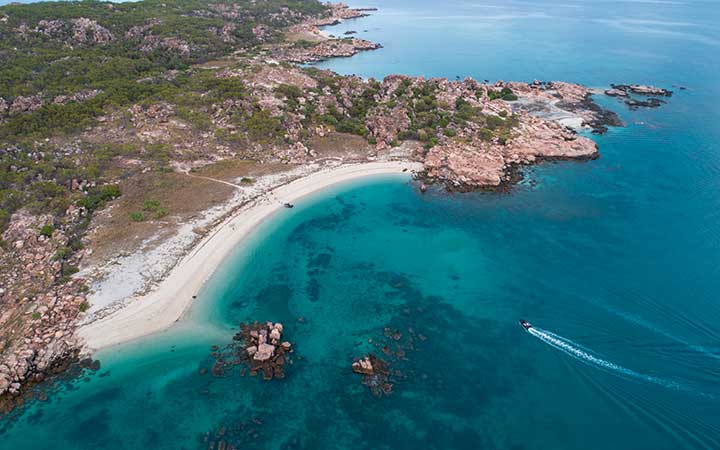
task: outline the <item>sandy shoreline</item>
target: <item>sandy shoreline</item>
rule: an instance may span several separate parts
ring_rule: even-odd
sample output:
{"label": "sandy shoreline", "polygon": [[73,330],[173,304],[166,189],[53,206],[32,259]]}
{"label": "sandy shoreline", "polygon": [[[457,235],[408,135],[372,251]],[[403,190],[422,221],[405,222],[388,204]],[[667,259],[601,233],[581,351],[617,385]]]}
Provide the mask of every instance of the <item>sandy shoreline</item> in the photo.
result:
{"label": "sandy shoreline", "polygon": [[313,172],[307,176],[270,190],[261,200],[242,209],[217,227],[194,248],[184,256],[157,288],[145,295],[139,296],[122,308],[108,316],[80,327],[76,333],[85,341],[88,350],[98,350],[123,343],[164,330],[181,318],[192,302],[193,298],[230,252],[258,225],[282,207],[283,202],[294,202],[302,197],[339,183],[368,176],[386,174],[399,174],[421,169],[421,164],[412,162],[388,161],[348,164]]}

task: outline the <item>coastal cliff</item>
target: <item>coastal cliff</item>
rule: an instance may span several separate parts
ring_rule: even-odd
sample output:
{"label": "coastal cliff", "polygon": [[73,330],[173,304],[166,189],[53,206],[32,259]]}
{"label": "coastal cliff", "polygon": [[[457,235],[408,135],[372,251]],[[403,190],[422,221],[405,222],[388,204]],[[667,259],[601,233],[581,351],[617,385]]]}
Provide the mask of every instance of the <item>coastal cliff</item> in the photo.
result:
{"label": "coastal cliff", "polygon": [[[366,15],[367,11],[311,2],[242,5],[222,2],[201,7],[183,1],[172,13],[154,6],[139,13],[137,4],[77,4],[71,15],[60,5],[14,5],[0,8],[2,74],[12,83],[0,90],[0,141],[4,174],[0,199],[0,228],[2,232],[0,306],[0,395],[21,395],[24,383],[41,380],[48,367],[75,358],[82,345],[73,333],[78,322],[95,320],[123,305],[92,305],[92,282],[77,275],[142,249],[152,240],[160,246],[189,219],[205,213],[210,206],[227,207],[235,188],[254,185],[256,198],[276,187],[282,173],[331,161],[356,162],[397,159],[422,163],[421,179],[457,190],[492,188],[511,182],[517,167],[550,159],[590,159],[598,156],[597,146],[582,131],[601,133],[622,123],[616,115],[593,102],[591,89],[565,82],[486,82],[391,75],[382,80],[364,79],[298,65],[382,48],[379,44],[356,38],[330,38],[320,27]],[[219,219],[192,228],[188,246],[197,243]],[[165,271],[140,287],[146,289],[165,275]],[[255,182],[263,176],[277,177],[264,185]]]}

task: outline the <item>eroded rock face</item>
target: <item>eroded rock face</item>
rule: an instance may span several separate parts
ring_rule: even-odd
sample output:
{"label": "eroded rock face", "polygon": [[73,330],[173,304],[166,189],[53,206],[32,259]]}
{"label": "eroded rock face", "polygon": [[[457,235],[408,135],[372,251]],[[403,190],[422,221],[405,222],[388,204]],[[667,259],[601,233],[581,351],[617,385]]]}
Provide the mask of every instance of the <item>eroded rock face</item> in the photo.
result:
{"label": "eroded rock face", "polygon": [[434,181],[440,181],[452,187],[465,189],[492,186],[498,186],[503,180],[506,163],[501,153],[487,145],[482,143],[468,144],[459,142],[437,145],[429,150],[423,162],[425,171],[425,176]]}
{"label": "eroded rock face", "polygon": [[514,166],[531,164],[540,160],[557,159],[591,159],[598,155],[597,147],[593,140],[576,135],[573,131],[553,122],[525,115],[520,120],[517,134],[504,144],[476,140],[469,142],[462,140],[450,140],[429,150],[423,160],[425,171],[424,175],[432,181],[440,181],[453,189],[466,190],[498,186],[510,180]]}
{"label": "eroded rock face", "polygon": [[[0,347],[5,349],[0,355],[0,398],[4,394],[18,395],[25,381],[42,379],[46,371],[58,362],[76,356],[79,343],[74,336],[75,321],[86,302],[85,292],[87,288],[85,280],[79,278],[61,282],[59,280],[63,264],[77,264],[81,254],[63,262],[57,258],[58,250],[66,246],[68,240],[62,227],[56,227],[51,236],[40,234],[40,228],[53,221],[51,216],[36,216],[23,211],[13,214],[10,223],[1,238],[10,244],[8,249],[0,249],[0,264],[4,269],[0,274]],[[80,212],[74,207],[70,207],[76,210],[67,212],[68,217],[79,217]]]}

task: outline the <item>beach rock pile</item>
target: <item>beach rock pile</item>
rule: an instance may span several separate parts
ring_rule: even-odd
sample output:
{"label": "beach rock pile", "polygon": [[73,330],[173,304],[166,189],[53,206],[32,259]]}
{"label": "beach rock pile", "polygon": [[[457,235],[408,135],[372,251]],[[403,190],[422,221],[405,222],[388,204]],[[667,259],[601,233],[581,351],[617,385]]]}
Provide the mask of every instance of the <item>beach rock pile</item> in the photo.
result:
{"label": "beach rock pile", "polygon": [[390,382],[390,370],[388,364],[384,361],[371,353],[353,362],[351,367],[354,373],[362,375],[362,384],[368,387],[375,396],[379,397],[383,395],[391,395],[393,386]]}

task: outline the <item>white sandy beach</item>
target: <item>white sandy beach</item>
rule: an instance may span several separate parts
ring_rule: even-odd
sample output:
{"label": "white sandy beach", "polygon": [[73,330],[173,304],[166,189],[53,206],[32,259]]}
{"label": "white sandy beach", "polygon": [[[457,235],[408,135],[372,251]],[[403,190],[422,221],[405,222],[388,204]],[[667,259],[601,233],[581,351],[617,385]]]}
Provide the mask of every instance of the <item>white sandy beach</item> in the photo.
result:
{"label": "white sandy beach", "polygon": [[255,227],[281,208],[284,202],[295,202],[302,197],[338,183],[372,175],[409,173],[421,169],[421,164],[412,162],[387,161],[349,164],[318,171],[272,190],[262,200],[243,208],[216,228],[179,262],[155,290],[135,298],[122,308],[108,316],[85,325],[78,329],[79,336],[84,339],[89,350],[102,349],[165,330],[182,317],[192,302],[193,298],[225,258]]}

